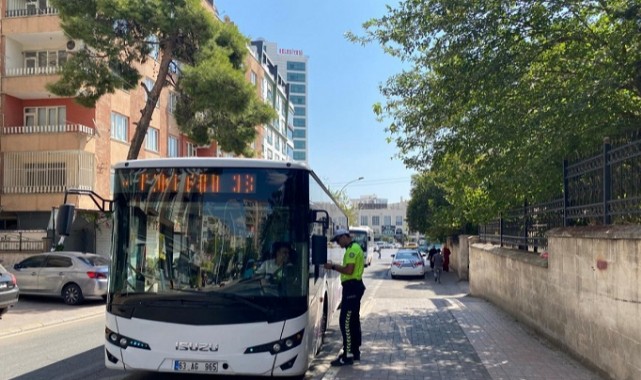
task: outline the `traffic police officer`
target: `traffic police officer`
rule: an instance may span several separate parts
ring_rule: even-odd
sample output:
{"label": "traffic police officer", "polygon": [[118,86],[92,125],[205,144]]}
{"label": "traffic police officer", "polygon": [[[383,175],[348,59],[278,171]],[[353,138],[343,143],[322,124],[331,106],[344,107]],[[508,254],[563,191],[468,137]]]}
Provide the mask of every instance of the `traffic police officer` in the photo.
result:
{"label": "traffic police officer", "polygon": [[330,363],[333,366],[353,365],[354,360],[360,360],[361,331],[360,316],[360,302],[365,290],[365,287],[362,280],[362,276],[364,269],[364,254],[360,245],[352,240],[347,230],[343,229],[337,229],[334,234],[332,241],[337,242],[341,248],[346,248],[342,265],[340,265],[329,262],[323,266],[327,269],[331,269],[339,272],[342,285],[342,301],[339,319],[340,327],[343,339],[343,354]]}

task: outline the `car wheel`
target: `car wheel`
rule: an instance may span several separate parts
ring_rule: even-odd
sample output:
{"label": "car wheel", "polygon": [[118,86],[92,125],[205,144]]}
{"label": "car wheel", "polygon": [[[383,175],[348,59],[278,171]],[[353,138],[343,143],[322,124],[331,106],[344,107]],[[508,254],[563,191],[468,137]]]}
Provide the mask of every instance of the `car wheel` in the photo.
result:
{"label": "car wheel", "polygon": [[0,308],[0,319],[4,313],[5,314],[8,310],[8,308]]}
{"label": "car wheel", "polygon": [[392,279],[396,279],[397,277],[397,276],[392,274],[391,277]]}
{"label": "car wheel", "polygon": [[63,288],[62,292],[62,296],[66,304],[71,305],[75,305],[79,304],[83,302],[84,298],[82,291],[78,285],[74,284],[68,284]]}

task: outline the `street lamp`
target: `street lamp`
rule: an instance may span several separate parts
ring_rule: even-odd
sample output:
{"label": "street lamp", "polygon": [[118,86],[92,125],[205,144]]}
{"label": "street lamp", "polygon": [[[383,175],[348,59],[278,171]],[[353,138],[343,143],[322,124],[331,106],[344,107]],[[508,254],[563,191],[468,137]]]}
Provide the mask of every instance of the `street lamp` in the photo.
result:
{"label": "street lamp", "polygon": [[350,181],[345,184],[339,191],[339,193],[342,193],[345,188],[352,183],[365,179],[362,176]]}

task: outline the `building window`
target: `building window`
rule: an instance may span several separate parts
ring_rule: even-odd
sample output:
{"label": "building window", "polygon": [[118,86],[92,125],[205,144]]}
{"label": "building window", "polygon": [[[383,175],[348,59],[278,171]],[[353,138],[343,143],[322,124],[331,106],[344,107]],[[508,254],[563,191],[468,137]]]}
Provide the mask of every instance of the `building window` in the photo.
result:
{"label": "building window", "polygon": [[305,107],[295,107],[295,113],[293,113],[297,116],[304,116],[306,115],[306,111]]}
{"label": "building window", "polygon": [[52,51],[24,51],[24,67],[26,68],[41,69],[49,67],[61,67],[66,62],[67,58],[67,52],[64,50],[56,50]]}
{"label": "building window", "polygon": [[250,73],[250,81],[255,87],[257,84],[257,73],[252,70]]}
{"label": "building window", "polygon": [[403,216],[399,215],[397,215],[396,218],[396,226],[402,226],[403,224]]}
{"label": "building window", "polygon": [[66,166],[65,162],[46,162],[44,163],[26,163],[24,167],[26,183],[31,187],[35,188],[44,187],[64,187],[66,184]]}
{"label": "building window", "polygon": [[196,150],[196,146],[192,143],[188,142],[186,144],[186,156],[189,157],[195,157],[197,154]]}
{"label": "building window", "polygon": [[360,224],[363,226],[367,226],[368,224],[368,216],[366,215],[361,215],[361,220]]}
{"label": "building window", "polygon": [[[151,78],[146,77],[145,80],[145,84],[146,86],[148,91],[151,91],[155,83]],[[145,92],[145,96],[144,97],[146,103],[148,99],[148,95],[146,90]],[[156,103],[156,108],[159,108],[159,100],[161,99],[158,99]]]}
{"label": "building window", "polygon": [[372,225],[375,226],[380,226],[380,217],[378,216],[372,216]]}
{"label": "building window", "polygon": [[306,160],[306,153],[304,152],[295,151],[293,154],[294,161],[295,160],[302,161]]}
{"label": "building window", "polygon": [[118,141],[127,142],[128,140],[128,121],[129,121],[127,117],[117,113],[113,112],[111,114],[111,138]]}
{"label": "building window", "polygon": [[155,128],[149,127],[147,131],[146,137],[145,146],[146,149],[154,152],[158,152],[159,150],[159,130]]}
{"label": "building window", "polygon": [[294,143],[294,148],[297,149],[304,149],[306,148],[306,144],[304,140],[295,140]]}
{"label": "building window", "polygon": [[295,129],[293,133],[293,138],[305,138],[306,136],[306,131],[303,129]]}
{"label": "building window", "polygon": [[305,94],[306,90],[306,85],[302,84],[292,84],[294,83],[290,84],[290,92],[293,93],[298,93]]}
{"label": "building window", "polygon": [[287,75],[287,82],[305,82],[306,80],[306,75],[302,73],[292,73],[288,72]]}
{"label": "building window", "polygon": [[29,107],[24,109],[24,125],[29,126],[41,126],[66,125],[66,107]]}
{"label": "building window", "polygon": [[387,215],[389,216],[384,216],[384,225],[391,225],[391,216]]}
{"label": "building window", "polygon": [[293,95],[290,96],[290,101],[295,105],[305,105],[306,100],[305,96]]}
{"label": "building window", "polygon": [[168,106],[168,111],[173,114],[175,111],[178,100],[178,94],[170,90],[168,98],[168,103],[167,108]]}
{"label": "building window", "polygon": [[289,61],[287,63],[287,70],[301,71],[305,71],[306,70],[306,66],[305,62],[301,62]]}
{"label": "building window", "polygon": [[296,127],[306,127],[306,119],[302,118],[294,118],[293,121],[293,125]]}
{"label": "building window", "polygon": [[159,53],[160,51],[158,37],[155,35],[150,35],[146,40],[148,47],[150,50],[149,54],[153,59],[157,61],[159,57]]}
{"label": "building window", "polygon": [[178,138],[173,136],[169,136],[168,139],[168,145],[167,156],[170,157],[178,157],[179,155],[178,146],[179,148],[178,142],[179,142]]}

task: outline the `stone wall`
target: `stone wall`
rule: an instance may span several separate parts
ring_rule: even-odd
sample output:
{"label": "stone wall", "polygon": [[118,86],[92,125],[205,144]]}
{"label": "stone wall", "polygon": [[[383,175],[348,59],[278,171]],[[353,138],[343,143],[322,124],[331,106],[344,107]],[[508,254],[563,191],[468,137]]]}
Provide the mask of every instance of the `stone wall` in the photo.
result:
{"label": "stone wall", "polygon": [[605,226],[601,227],[579,227],[555,229],[548,232],[548,259],[537,254],[500,248],[489,244],[474,243],[470,245],[470,292],[474,295],[487,299],[561,346],[583,362],[613,379],[641,379],[641,226]]}
{"label": "stone wall", "polygon": [[450,266],[457,275],[460,280],[469,280],[469,247],[470,243],[469,239],[475,239],[474,241],[478,240],[477,236],[471,237],[468,235],[460,235],[457,237],[448,237],[445,244],[449,247],[451,252],[450,261]]}

